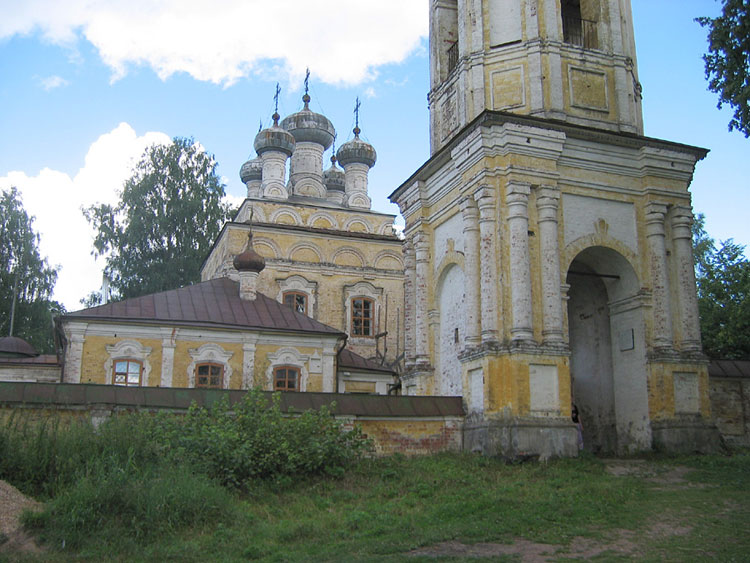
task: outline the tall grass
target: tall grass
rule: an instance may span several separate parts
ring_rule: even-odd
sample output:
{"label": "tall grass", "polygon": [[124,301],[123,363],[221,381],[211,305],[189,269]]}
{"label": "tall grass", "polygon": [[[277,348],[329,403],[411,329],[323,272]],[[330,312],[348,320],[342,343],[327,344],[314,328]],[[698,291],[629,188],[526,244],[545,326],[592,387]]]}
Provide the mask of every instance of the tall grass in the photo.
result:
{"label": "tall grass", "polygon": [[289,418],[280,411],[278,398],[270,402],[260,392],[249,392],[245,400],[231,409],[222,401],[210,410],[193,406],[185,416],[126,412],[110,418],[96,428],[84,420],[61,424],[56,417],[37,422],[22,414],[12,417],[0,426],[0,476],[30,495],[49,501],[41,513],[25,515],[25,524],[53,547],[78,548],[95,541],[110,545],[144,545],[163,535],[208,523],[213,527],[233,519],[240,501],[228,489],[246,489],[256,481],[273,481],[277,486],[306,476],[343,474],[344,469],[371,449],[358,430],[344,431],[326,409]]}

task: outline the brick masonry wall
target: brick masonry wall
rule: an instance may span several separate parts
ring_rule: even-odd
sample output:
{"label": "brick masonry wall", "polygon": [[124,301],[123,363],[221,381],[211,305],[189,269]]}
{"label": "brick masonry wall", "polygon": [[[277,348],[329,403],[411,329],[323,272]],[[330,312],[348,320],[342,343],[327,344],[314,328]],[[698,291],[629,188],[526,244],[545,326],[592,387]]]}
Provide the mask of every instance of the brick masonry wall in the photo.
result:
{"label": "brick masonry wall", "polygon": [[718,377],[712,376],[709,381],[712,416],[724,440],[731,445],[749,447],[750,443],[750,378],[730,377]]}

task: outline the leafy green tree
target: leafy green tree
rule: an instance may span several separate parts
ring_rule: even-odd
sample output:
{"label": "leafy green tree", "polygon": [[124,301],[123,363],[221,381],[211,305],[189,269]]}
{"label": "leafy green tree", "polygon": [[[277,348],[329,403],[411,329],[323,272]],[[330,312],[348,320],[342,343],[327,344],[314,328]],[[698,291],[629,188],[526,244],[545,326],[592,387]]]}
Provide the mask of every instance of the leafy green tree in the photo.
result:
{"label": "leafy green tree", "polygon": [[0,336],[8,336],[10,332],[11,314],[14,292],[16,297],[13,319],[12,335],[25,339],[40,353],[54,353],[53,316],[64,312],[63,306],[50,298],[57,279],[57,269],[48,265],[46,258],[41,257],[38,250],[39,236],[33,229],[33,218],[26,213],[20,195],[15,187],[0,192]]}
{"label": "leafy green tree", "polygon": [[[153,145],[145,151],[123,188],[119,203],[114,206],[103,204],[92,206],[84,210],[85,216],[97,231],[94,243],[94,255],[106,256],[105,274],[109,276],[113,293],[117,298],[128,298],[171,289],[197,282],[200,277],[199,269],[222,225],[229,217],[229,205],[223,202],[225,190],[216,172],[216,160],[191,139],[175,138],[170,145]],[[90,295],[87,304],[96,303]]]}
{"label": "leafy green tree", "polygon": [[709,357],[719,359],[750,359],[750,262],[744,257],[744,247],[735,243],[731,239],[721,242],[718,250],[713,239],[709,237],[704,227],[705,217],[700,213],[693,224],[693,241],[700,320],[704,351]]}
{"label": "leafy green tree", "polygon": [[746,137],[750,136],[750,3],[746,0],[724,0],[722,14],[716,18],[701,17],[696,19],[702,27],[708,27],[708,51],[704,56],[706,78],[709,82],[709,90],[719,94],[718,108],[721,108],[725,103],[734,108],[734,114],[729,124],[729,130],[739,129]]}

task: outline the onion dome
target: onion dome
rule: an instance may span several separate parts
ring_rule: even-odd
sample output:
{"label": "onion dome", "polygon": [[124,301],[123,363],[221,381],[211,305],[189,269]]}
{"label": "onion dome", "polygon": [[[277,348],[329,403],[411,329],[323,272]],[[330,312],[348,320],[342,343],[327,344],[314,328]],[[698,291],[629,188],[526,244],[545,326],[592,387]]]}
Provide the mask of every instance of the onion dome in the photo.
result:
{"label": "onion dome", "polygon": [[259,273],[265,268],[265,259],[254,250],[252,244],[252,232],[249,232],[247,245],[245,250],[234,258],[233,262],[234,268],[240,272],[247,271]]}
{"label": "onion dome", "polygon": [[327,190],[338,191],[345,191],[345,172],[336,166],[336,157],[334,154],[331,158],[331,166],[323,172],[323,182],[327,189]]}
{"label": "onion dome", "polygon": [[240,175],[241,181],[245,184],[254,180],[260,181],[262,178],[262,161],[260,157],[255,157],[257,158],[247,160],[242,166],[240,170]]}
{"label": "onion dome", "polygon": [[370,144],[360,139],[358,134],[362,131],[356,126],[353,130],[355,137],[341,146],[337,152],[337,160],[343,166],[352,163],[360,163],[365,164],[372,169],[376,161],[376,151]]}
{"label": "onion dome", "polygon": [[273,150],[286,153],[289,157],[294,152],[295,142],[295,138],[286,130],[278,126],[278,121],[280,117],[278,113],[274,113],[272,117],[274,122],[273,126],[262,130],[256,135],[254,143],[254,149],[259,156],[264,152]]}
{"label": "onion dome", "polygon": [[310,142],[322,145],[324,150],[331,146],[335,134],[335,130],[332,124],[324,115],[313,112],[309,108],[310,97],[307,93],[303,96],[304,108],[300,111],[290,115],[282,120],[281,126],[292,134],[297,142]]}
{"label": "onion dome", "polygon": [[39,355],[32,345],[20,338],[12,336],[9,336],[0,338],[0,356],[5,357],[35,357]]}

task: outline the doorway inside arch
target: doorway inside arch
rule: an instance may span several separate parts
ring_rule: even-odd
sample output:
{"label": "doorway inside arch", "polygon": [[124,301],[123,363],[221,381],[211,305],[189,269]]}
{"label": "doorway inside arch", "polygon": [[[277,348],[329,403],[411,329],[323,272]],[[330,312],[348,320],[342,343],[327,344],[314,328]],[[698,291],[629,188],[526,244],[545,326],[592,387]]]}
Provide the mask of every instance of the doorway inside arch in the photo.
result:
{"label": "doorway inside arch", "polygon": [[595,453],[624,453],[650,448],[651,439],[648,405],[646,352],[642,302],[640,298],[640,286],[634,269],[620,253],[606,247],[591,247],[578,254],[571,264],[567,273],[568,293],[568,315],[572,401],[578,408],[583,426],[584,448]]}

